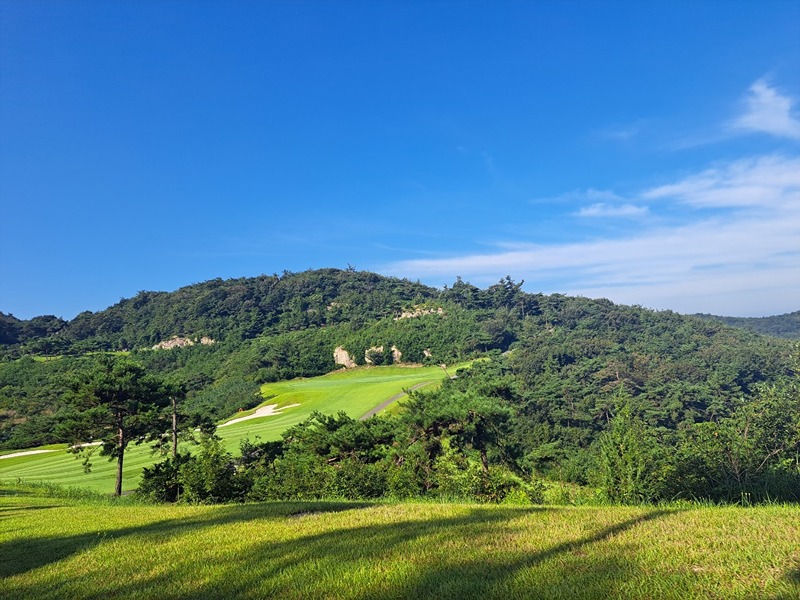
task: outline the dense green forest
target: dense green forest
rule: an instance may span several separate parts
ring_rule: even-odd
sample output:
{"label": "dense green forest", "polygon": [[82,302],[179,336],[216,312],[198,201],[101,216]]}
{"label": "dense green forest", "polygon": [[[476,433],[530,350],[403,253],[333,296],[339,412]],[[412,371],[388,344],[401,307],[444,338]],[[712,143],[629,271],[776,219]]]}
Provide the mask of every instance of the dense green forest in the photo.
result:
{"label": "dense green forest", "polygon": [[[398,416],[357,422],[344,415],[319,415],[287,432],[282,442],[246,443],[239,458],[230,456],[209,435],[193,455],[176,455],[147,472],[142,489],[155,497],[203,500],[311,497],[316,494],[356,498],[423,495],[466,496],[494,502],[514,495],[534,500],[541,497],[540,481],[553,480],[596,487],[611,500],[629,502],[696,497],[730,501],[772,498],[799,499],[800,413],[792,343],[709,320],[584,298],[526,293],[509,277],[483,290],[460,280],[441,290],[372,273],[330,269],[197,284],[171,293],[142,292],[99,313],[84,313],[67,322],[50,316],[21,321],[4,314],[0,320],[0,448],[21,448],[56,442],[72,442],[83,411],[75,401],[76,383],[110,360],[130,361],[174,390],[180,390],[181,422],[188,426],[207,424],[260,403],[259,386],[265,382],[322,374],[342,367],[334,361],[334,349],[342,349],[355,364],[403,362],[437,364],[483,358],[435,393],[415,393]],[[177,337],[186,343],[169,349],[152,347]]]}
{"label": "dense green forest", "polygon": [[706,319],[719,321],[728,325],[745,329],[758,333],[789,339],[800,339],[800,311],[780,315],[764,317],[729,317],[706,314],[698,314],[694,316]]}

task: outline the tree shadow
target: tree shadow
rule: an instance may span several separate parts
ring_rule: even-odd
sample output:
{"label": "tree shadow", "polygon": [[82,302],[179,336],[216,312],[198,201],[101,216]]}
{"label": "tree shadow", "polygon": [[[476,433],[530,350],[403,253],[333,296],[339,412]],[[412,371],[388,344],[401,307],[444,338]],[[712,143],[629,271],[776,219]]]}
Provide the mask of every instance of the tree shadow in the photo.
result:
{"label": "tree shadow", "polygon": [[[456,549],[461,540],[488,538],[502,539],[506,534],[519,531],[519,523],[512,526],[509,522],[532,512],[552,511],[559,509],[536,508],[532,509],[475,509],[462,516],[343,528],[289,540],[259,544],[233,564],[220,565],[218,576],[181,596],[191,600],[226,596],[299,598],[312,597],[332,597],[365,600],[376,598],[509,598],[520,595],[520,584],[514,580],[541,563],[557,557],[560,564],[550,569],[555,575],[546,590],[527,587],[524,597],[533,598],[556,591],[569,598],[579,589],[583,598],[608,597],[635,568],[624,556],[592,557],[586,551],[590,545],[604,541],[637,525],[672,514],[678,511],[656,510],[602,529],[590,535],[562,543],[533,554],[524,554],[512,548],[504,548],[493,556],[482,552],[479,558],[448,555],[424,568],[384,582],[374,576],[359,580],[358,573],[372,564],[371,570],[391,570],[394,565],[382,564],[381,557],[411,553],[427,548],[443,547],[456,540]],[[134,596],[169,585],[176,574],[165,573],[142,587],[134,583],[125,593]]]}
{"label": "tree shadow", "polygon": [[7,518],[13,516],[13,513],[20,512],[60,508],[60,505],[32,505],[34,506],[8,507],[4,506],[0,506],[0,517],[5,517]]}
{"label": "tree shadow", "polygon": [[[542,551],[497,563],[488,562],[484,560],[468,562],[427,572],[417,579],[410,597],[454,597],[505,598],[520,594],[506,585],[520,572],[532,568],[551,559],[559,558],[561,566],[555,570],[558,575],[546,583],[546,589],[533,585],[526,588],[526,597],[603,598],[612,597],[621,579],[630,575],[635,569],[632,562],[621,556],[599,558],[590,556],[586,551],[588,546],[605,541],[637,525],[672,514],[677,511],[658,510],[630,519],[603,529],[592,535],[558,544]],[[481,573],[479,578],[474,577],[474,573]]]}
{"label": "tree shadow", "polygon": [[2,487],[0,490],[0,496],[34,496],[35,494],[33,491],[27,490],[10,489],[6,487]]}
{"label": "tree shadow", "polygon": [[[230,505],[216,508],[210,517],[205,515],[183,519],[170,519],[122,528],[101,528],[94,532],[63,536],[19,537],[0,543],[0,578],[21,574],[62,560],[91,548],[100,543],[133,535],[147,535],[155,542],[195,531],[199,528],[274,518],[282,518],[299,515],[362,509],[369,507],[372,503],[336,502],[288,502],[271,504]],[[5,517],[10,517],[14,511],[43,510],[63,506],[24,506],[10,508]],[[47,519],[47,515],[39,515],[35,518]]]}
{"label": "tree shadow", "polygon": [[789,582],[800,584],[800,565],[794,569],[787,573],[786,578]]}
{"label": "tree shadow", "polygon": [[787,582],[783,587],[789,587],[790,589],[784,591],[782,590],[770,598],[770,600],[795,600],[800,597],[800,564],[797,564],[785,573],[782,579],[782,583]]}

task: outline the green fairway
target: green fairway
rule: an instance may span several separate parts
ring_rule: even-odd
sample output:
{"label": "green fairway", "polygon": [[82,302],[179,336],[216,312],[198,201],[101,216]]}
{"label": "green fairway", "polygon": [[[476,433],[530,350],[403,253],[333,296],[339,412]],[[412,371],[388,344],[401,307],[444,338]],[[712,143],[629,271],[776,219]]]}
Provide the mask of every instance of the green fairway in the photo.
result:
{"label": "green fairway", "polygon": [[[219,428],[218,432],[230,450],[237,448],[241,440],[248,437],[252,440],[258,435],[264,440],[278,439],[283,431],[306,418],[315,410],[334,415],[342,410],[354,419],[360,417],[390,397],[420,384],[432,385],[441,381],[445,375],[440,367],[415,367],[389,366],[385,367],[364,367],[346,371],[342,370],[319,377],[266,384],[262,386],[262,396],[266,399],[262,406],[276,404],[278,409],[298,404],[276,415],[256,418]],[[233,416],[237,418],[253,413],[254,409]]]}
{"label": "green fairway", "polygon": [[[266,384],[262,387],[263,405],[277,404],[278,408],[299,404],[273,416],[259,417],[219,428],[218,432],[228,450],[235,452],[244,438],[267,440],[278,439],[284,430],[308,417],[315,410],[331,414],[343,411],[353,418],[359,418],[388,398],[420,384],[429,390],[443,380],[444,374],[440,367],[368,367],[336,372],[320,377]],[[113,491],[116,465],[97,455],[93,456],[91,474],[84,473],[81,460],[66,452],[66,445],[42,447],[56,451],[26,456],[0,459],[0,480],[47,481],[66,486],[79,486],[109,493]],[[123,483],[125,491],[137,488],[142,468],[151,464],[157,460],[148,447],[130,445],[125,454]],[[255,410],[232,415],[232,419],[252,414]],[[457,366],[448,370],[453,374]]]}
{"label": "green fairway", "polygon": [[36,490],[7,486],[0,493],[0,597],[20,599],[103,598],[328,598],[361,600],[371,598],[491,598],[596,599],[798,598],[800,594],[800,507],[719,508],[521,507],[446,504],[317,502],[208,506],[154,506],[38,497]]}

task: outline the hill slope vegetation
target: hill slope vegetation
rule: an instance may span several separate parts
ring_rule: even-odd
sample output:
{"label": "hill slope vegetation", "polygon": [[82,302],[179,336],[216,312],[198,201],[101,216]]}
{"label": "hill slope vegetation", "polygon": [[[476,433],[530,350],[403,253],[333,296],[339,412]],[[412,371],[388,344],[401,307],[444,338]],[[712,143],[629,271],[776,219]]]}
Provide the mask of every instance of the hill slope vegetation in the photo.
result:
{"label": "hill slope vegetation", "polygon": [[[674,495],[736,499],[740,493],[786,496],[797,475],[790,457],[800,441],[792,432],[798,422],[790,343],[706,320],[583,298],[526,293],[508,277],[484,290],[459,280],[442,290],[370,273],[330,270],[197,284],[171,293],[143,293],[99,313],[85,313],[65,323],[44,317],[21,323],[6,316],[0,368],[0,443],[10,449],[71,440],[65,425],[74,415],[65,383],[111,352],[121,353],[186,391],[181,406],[183,422],[217,421],[260,404],[259,388],[264,383],[325,374],[338,368],[333,351],[345,352],[353,364],[406,362],[435,365],[482,357],[488,359],[434,394],[413,393],[408,410],[395,418],[361,426],[337,417],[316,417],[286,433],[278,454],[259,454],[264,470],[291,463],[281,452],[322,466],[318,475],[340,485],[346,465],[378,474],[366,496],[404,489],[448,494],[447,476],[478,479],[469,497],[499,498],[516,486],[510,484],[497,494],[490,470],[527,481],[534,475],[616,488],[621,501],[640,501]],[[177,336],[197,343],[157,350],[151,347]],[[741,427],[745,427],[751,447],[732,448]],[[262,492],[277,497],[292,493],[289,487]],[[714,465],[691,459],[699,448]],[[615,472],[628,472],[628,482],[614,480]],[[681,490],[670,489],[669,481],[683,481]],[[713,481],[699,476],[704,470],[715,473]],[[612,447],[628,449],[614,457]],[[641,465],[658,465],[645,474]]]}

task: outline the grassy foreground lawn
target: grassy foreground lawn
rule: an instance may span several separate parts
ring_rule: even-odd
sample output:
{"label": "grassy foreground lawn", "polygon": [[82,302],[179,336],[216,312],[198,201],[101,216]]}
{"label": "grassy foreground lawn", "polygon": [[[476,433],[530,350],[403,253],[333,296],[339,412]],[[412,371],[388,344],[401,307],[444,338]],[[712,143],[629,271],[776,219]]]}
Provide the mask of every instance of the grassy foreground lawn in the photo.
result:
{"label": "grassy foreground lawn", "polygon": [[800,507],[670,509],[606,507],[515,507],[456,504],[281,503],[217,506],[143,506],[45,498],[7,486],[0,491],[0,598],[341,598],[362,600],[372,598],[636,598],[641,599],[668,598],[800,598]]}
{"label": "grassy foreground lawn", "polygon": [[[277,415],[256,418],[217,429],[227,449],[236,455],[241,440],[249,437],[252,442],[258,437],[265,441],[279,439],[283,430],[307,418],[315,409],[332,415],[342,410],[354,418],[358,418],[393,395],[423,383],[426,389],[433,389],[445,376],[439,367],[421,367],[389,366],[362,368],[335,372],[320,377],[300,379],[263,385],[261,390],[265,400],[263,405],[276,404],[280,407],[299,404]],[[59,451],[0,460],[0,480],[48,481],[63,486],[84,487],[105,493],[113,493],[116,464],[96,454],[92,460],[92,473],[84,474],[81,460],[66,452],[66,445],[42,447]],[[151,453],[149,447],[130,445],[126,451],[123,476],[124,490],[128,491],[137,488],[143,467],[152,465],[158,458]],[[246,411],[231,417],[245,416],[255,411]],[[452,374],[458,366],[447,369]]]}

